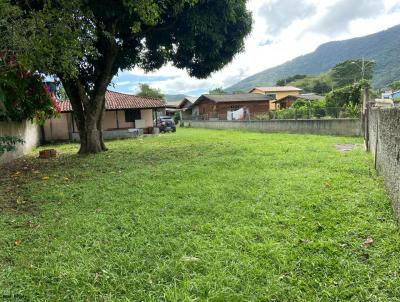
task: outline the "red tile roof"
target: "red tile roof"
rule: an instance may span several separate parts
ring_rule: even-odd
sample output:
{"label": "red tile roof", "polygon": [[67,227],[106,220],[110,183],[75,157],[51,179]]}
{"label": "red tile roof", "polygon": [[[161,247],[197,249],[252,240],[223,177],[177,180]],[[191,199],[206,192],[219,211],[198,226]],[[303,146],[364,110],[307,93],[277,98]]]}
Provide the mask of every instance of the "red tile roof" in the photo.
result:
{"label": "red tile roof", "polygon": [[[161,108],[165,107],[165,103],[159,99],[143,97],[132,95],[125,94],[111,91],[106,91],[106,110],[129,109],[140,109]],[[69,100],[63,100],[58,102],[62,112],[72,112],[72,107]]]}

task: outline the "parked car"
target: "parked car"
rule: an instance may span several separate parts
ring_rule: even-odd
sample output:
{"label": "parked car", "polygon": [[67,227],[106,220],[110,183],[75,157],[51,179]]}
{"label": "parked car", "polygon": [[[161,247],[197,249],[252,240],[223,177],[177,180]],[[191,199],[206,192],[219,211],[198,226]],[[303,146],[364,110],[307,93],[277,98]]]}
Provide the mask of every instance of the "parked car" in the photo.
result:
{"label": "parked car", "polygon": [[176,132],[176,126],[171,116],[162,116],[156,119],[156,128],[157,126],[160,130],[160,132]]}

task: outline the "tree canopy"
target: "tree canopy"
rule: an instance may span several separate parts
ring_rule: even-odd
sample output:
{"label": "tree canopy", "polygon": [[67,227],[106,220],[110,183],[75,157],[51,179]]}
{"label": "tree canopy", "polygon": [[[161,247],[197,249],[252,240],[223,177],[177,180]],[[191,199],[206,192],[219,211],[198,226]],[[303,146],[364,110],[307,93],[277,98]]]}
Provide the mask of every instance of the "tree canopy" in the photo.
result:
{"label": "tree canopy", "polygon": [[70,76],[78,76],[79,63],[83,57],[89,54],[95,55],[96,51],[93,46],[95,37],[92,33],[94,27],[80,16],[79,0],[66,0],[50,1],[0,0],[0,53],[4,57],[13,56],[24,69],[41,73],[55,75],[61,70]]}
{"label": "tree canopy", "polygon": [[331,86],[326,82],[322,80],[316,80],[313,85],[312,90],[312,92],[314,92],[318,94],[325,94],[331,91]]}
{"label": "tree canopy", "polygon": [[367,80],[362,80],[352,85],[348,85],[332,91],[326,95],[326,101],[327,107],[334,108],[342,108],[347,105],[351,104],[358,105],[361,103],[362,95],[362,91],[364,87],[371,87]]}
{"label": "tree canopy", "polygon": [[392,82],[389,86],[393,91],[397,91],[400,90],[400,80]]}
{"label": "tree canopy", "polygon": [[164,99],[164,95],[161,91],[160,89],[153,88],[151,87],[147,84],[139,84],[139,89],[140,89],[139,93],[137,93],[138,96],[155,98],[162,99]]}
{"label": "tree canopy", "polygon": [[288,82],[289,83],[292,82],[296,80],[303,79],[307,77],[307,75],[302,75],[298,74],[298,75],[291,76],[284,79],[278,80],[276,83],[277,86],[286,86]]}
{"label": "tree canopy", "polygon": [[[28,119],[43,122],[47,118],[55,116],[58,109],[54,96],[46,88],[44,84],[44,74],[53,74],[62,69],[71,76],[76,76],[78,71],[76,64],[84,54],[90,51],[95,52],[92,44],[83,33],[86,33],[87,26],[78,18],[74,14],[77,8],[77,0],[60,0],[56,3],[51,1],[44,1],[40,6],[37,2],[0,0],[0,120],[17,120]],[[81,46],[83,42],[87,43],[85,47]],[[64,47],[64,51],[59,50]]]}
{"label": "tree canopy", "polygon": [[209,94],[226,94],[226,91],[221,87],[220,87],[213,89],[209,90]]}
{"label": "tree canopy", "polygon": [[348,60],[338,64],[332,69],[331,74],[332,77],[337,86],[341,87],[352,84],[364,79],[368,80],[372,79],[375,66],[376,62],[362,59],[358,59],[356,60]]}

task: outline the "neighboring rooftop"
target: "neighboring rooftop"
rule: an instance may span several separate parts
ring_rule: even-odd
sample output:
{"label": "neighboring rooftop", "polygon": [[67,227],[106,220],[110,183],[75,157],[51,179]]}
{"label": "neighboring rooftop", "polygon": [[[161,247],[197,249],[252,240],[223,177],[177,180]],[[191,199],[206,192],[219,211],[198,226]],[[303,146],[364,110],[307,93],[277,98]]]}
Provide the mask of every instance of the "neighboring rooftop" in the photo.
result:
{"label": "neighboring rooftop", "polygon": [[186,97],[181,100],[181,103],[185,101],[186,100],[192,103],[194,103],[197,99],[197,97],[186,96]]}
{"label": "neighboring rooftop", "polygon": [[191,107],[191,105],[198,99],[195,97],[189,97],[187,96],[183,98],[177,108],[180,109],[185,110]]}
{"label": "neighboring rooftop", "polygon": [[286,96],[278,100],[275,100],[273,101],[274,103],[282,101],[286,99],[303,99],[311,101],[323,99],[324,97],[320,95],[313,93],[306,93],[308,94],[290,95]]}
{"label": "neighboring rooftop", "polygon": [[254,91],[255,90],[259,90],[265,92],[279,92],[296,91],[302,91],[302,89],[292,86],[274,86],[272,87],[256,87],[250,90],[250,92]]}
{"label": "neighboring rooftop", "polygon": [[[105,96],[106,102],[105,104],[106,110],[129,109],[142,109],[161,108],[165,107],[165,103],[161,99],[143,97],[115,92],[111,91],[107,91]],[[63,100],[59,102],[60,109],[61,107],[61,112],[71,112],[72,108],[71,104],[69,100]]]}
{"label": "neighboring rooftop", "polygon": [[216,103],[239,102],[250,102],[265,101],[269,101],[273,99],[271,96],[267,96],[262,94],[258,94],[249,93],[245,94],[204,94],[199,97],[193,104],[193,105],[204,99],[206,99],[212,101]]}
{"label": "neighboring rooftop", "polygon": [[166,107],[169,108],[178,108],[179,104],[180,106],[181,101],[167,101],[166,103]]}
{"label": "neighboring rooftop", "polygon": [[304,94],[299,94],[298,97],[300,98],[312,100],[316,100],[323,99],[324,97],[315,93],[306,93]]}
{"label": "neighboring rooftop", "polygon": [[183,103],[188,102],[193,103],[198,99],[195,97],[185,96],[185,97],[178,101],[167,101],[166,106],[168,108],[174,108],[181,109]]}

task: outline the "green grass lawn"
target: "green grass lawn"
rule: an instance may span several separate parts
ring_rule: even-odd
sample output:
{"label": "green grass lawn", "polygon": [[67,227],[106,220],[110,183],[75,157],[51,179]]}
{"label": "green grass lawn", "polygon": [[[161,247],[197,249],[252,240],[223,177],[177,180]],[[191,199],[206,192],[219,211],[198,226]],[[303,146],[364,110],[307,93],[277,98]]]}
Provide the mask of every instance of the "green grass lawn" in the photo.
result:
{"label": "green grass lawn", "polygon": [[[109,151],[98,155],[82,157],[75,156],[78,146],[73,144],[56,146],[60,156],[53,160],[39,160],[33,156],[18,161],[8,169],[1,167],[0,202],[0,301],[400,301],[400,234],[381,180],[375,173],[371,156],[363,151],[360,138],[353,138],[190,129],[178,129],[177,133],[135,140],[108,142]],[[357,148],[349,152],[338,152],[333,144],[358,144]]]}

